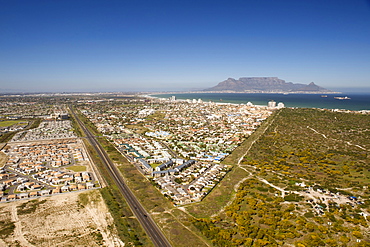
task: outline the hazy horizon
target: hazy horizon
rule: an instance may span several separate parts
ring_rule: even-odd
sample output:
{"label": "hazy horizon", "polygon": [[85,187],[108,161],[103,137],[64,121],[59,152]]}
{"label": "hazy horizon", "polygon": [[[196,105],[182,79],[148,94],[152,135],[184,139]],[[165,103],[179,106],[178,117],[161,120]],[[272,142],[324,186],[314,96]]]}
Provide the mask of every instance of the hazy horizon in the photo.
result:
{"label": "hazy horizon", "polygon": [[312,82],[325,88],[336,91],[340,88],[362,91],[370,86],[370,1],[365,0],[311,1],[275,1],[271,0],[255,1],[171,1],[167,0],[153,1],[96,1],[4,1],[0,1],[0,93],[19,92],[71,92],[182,91],[209,88],[230,77],[278,77],[288,82],[308,84]]}
{"label": "hazy horizon", "polygon": [[[139,90],[135,89],[129,90],[130,89],[124,90],[113,90],[115,89],[109,90],[88,90],[84,91],[80,90],[52,91],[26,91],[18,90],[20,91],[10,90],[5,90],[0,88],[0,95],[3,94],[31,94],[46,93],[44,94],[51,93],[49,94],[58,93],[67,93],[65,94],[72,93],[154,93],[178,92],[179,93],[184,92],[197,91],[201,91],[206,88],[176,88],[170,89],[172,88],[162,90],[154,89]],[[370,87],[357,87],[351,88],[345,87],[347,88],[326,88],[332,91],[341,93],[346,94],[344,93],[359,94],[370,94]],[[203,93],[207,93],[206,91]]]}

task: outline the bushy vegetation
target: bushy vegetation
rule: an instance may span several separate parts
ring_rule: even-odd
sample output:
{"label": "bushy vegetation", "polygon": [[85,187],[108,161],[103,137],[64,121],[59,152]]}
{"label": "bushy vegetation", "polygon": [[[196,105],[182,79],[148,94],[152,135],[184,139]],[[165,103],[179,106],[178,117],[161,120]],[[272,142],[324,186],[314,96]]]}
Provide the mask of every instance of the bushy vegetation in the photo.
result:
{"label": "bushy vegetation", "polygon": [[31,200],[24,203],[23,203],[17,207],[18,209],[17,213],[20,215],[25,214],[27,214],[34,213],[39,205],[43,204],[47,201],[44,199],[45,200],[34,199],[36,200]]}
{"label": "bushy vegetation", "polygon": [[[323,110],[309,109],[282,109],[275,117],[262,136],[258,137],[241,164],[252,172],[251,176],[241,184],[232,203],[226,207],[224,213],[208,218],[193,218],[193,224],[216,246],[283,246],[287,245],[302,246],[368,246],[369,237],[367,231],[369,225],[367,219],[359,213],[363,211],[370,213],[369,208],[370,204],[368,187],[370,183],[369,179],[370,159],[368,151],[370,147],[370,116],[351,113],[341,113]],[[259,179],[262,178],[288,191],[301,191],[305,189],[295,184],[303,181],[315,189],[319,188],[349,196],[357,196],[363,198],[364,204],[356,207],[349,204],[333,205],[329,202],[330,207],[323,203],[316,205],[322,209],[322,214],[312,209],[312,205],[305,201],[309,199],[294,193],[286,194],[283,198],[279,192]]]}
{"label": "bushy vegetation", "polygon": [[117,190],[106,187],[100,190],[104,199],[114,220],[114,223],[117,229],[120,238],[127,243],[131,243],[131,245],[136,246],[145,246],[150,244],[147,238],[143,236],[145,234],[141,227],[136,219],[132,218],[133,215],[128,206],[119,193],[118,188]]}
{"label": "bushy vegetation", "polygon": [[243,164],[251,165],[263,170],[276,171],[294,178],[310,180],[310,182],[319,184],[326,188],[356,188],[361,191],[364,186],[370,186],[368,178],[370,175],[370,158],[368,150],[370,149],[370,116],[361,114],[333,112],[325,110],[309,109],[283,109],[266,132],[253,146],[243,161]]}
{"label": "bushy vegetation", "polygon": [[[327,212],[324,216],[315,216],[312,212],[304,214],[299,208],[298,204],[292,203],[286,203],[283,198],[275,196],[273,191],[269,189],[262,192],[259,188],[266,186],[257,179],[252,178],[245,181],[240,187],[232,204],[226,207],[224,214],[213,218],[203,218],[193,219],[193,223],[207,238],[211,239],[214,246],[281,246],[294,244],[297,246],[335,246],[344,245],[351,241],[353,242],[359,237],[363,238],[360,227],[354,225],[344,224],[344,220],[337,217],[332,213]],[[366,246],[366,243],[361,243],[357,246]]]}
{"label": "bushy vegetation", "polygon": [[9,221],[4,220],[0,221],[0,237],[3,238],[4,238],[8,236],[14,232],[15,226],[14,222],[10,221]]}

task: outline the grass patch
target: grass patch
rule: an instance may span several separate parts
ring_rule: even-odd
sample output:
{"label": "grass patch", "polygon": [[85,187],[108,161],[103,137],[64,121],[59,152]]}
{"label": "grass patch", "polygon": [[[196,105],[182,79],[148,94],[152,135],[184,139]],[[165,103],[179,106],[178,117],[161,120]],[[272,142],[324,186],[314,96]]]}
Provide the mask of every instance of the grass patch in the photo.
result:
{"label": "grass patch", "polygon": [[154,163],[149,165],[154,169],[160,165],[162,164],[160,163]]}
{"label": "grass patch", "polygon": [[90,203],[90,202],[95,203],[100,202],[102,198],[101,197],[101,193],[97,190],[91,190],[91,191],[80,193],[78,196],[78,204],[83,207],[84,207]]}
{"label": "grass patch", "polygon": [[139,134],[143,134],[142,135],[149,131],[148,129],[142,126],[142,124],[128,124],[124,126],[129,129],[130,129]]}
{"label": "grass patch", "polygon": [[302,200],[303,198],[303,197],[296,194],[291,194],[284,197],[285,202],[286,201],[293,202],[298,202]]}
{"label": "grass patch", "polygon": [[249,175],[244,170],[238,167],[234,167],[230,172],[228,172],[225,176],[218,184],[217,186],[213,188],[212,192],[205,197],[201,202],[193,204],[186,206],[187,210],[196,217],[208,218],[212,215],[216,213],[229,202],[234,193],[234,187],[240,180]]}
{"label": "grass patch", "polygon": [[86,166],[82,166],[74,165],[75,166],[71,166],[67,168],[67,169],[71,170],[75,172],[82,172],[86,171]]}
{"label": "grass patch", "polygon": [[157,111],[156,112],[150,115],[145,119],[148,121],[159,121],[164,119],[165,118],[165,114],[161,112]]}
{"label": "grass patch", "polygon": [[13,136],[18,132],[7,132],[9,133],[5,133],[0,136],[0,143],[4,143],[7,142],[13,138]]}
{"label": "grass patch", "polygon": [[0,121],[0,127],[8,127],[21,122],[25,122],[22,120],[10,120],[8,121]]}
{"label": "grass patch", "polygon": [[[345,188],[355,196],[364,198],[368,198],[369,157],[366,151],[370,145],[369,136],[370,116],[350,113],[337,113],[325,110],[309,109],[290,109],[286,108],[278,111],[253,134],[231,155],[225,159],[224,164],[236,164],[250,146],[248,153],[241,163],[247,167],[255,167],[253,173],[286,190],[300,191],[304,189],[295,185],[296,182],[304,181],[309,185],[316,183],[323,189],[335,192],[332,188]],[[330,246],[340,246],[338,240],[349,232],[357,231],[369,238],[368,231],[368,223],[365,218],[359,215],[360,209],[355,205],[339,205],[318,203],[320,210],[323,214],[317,212],[318,207],[304,202],[305,198],[293,193],[282,198],[275,195],[276,191],[255,178],[251,178],[242,183],[233,201],[225,209],[224,213],[210,219],[208,215],[212,212],[212,203],[206,204],[207,196],[204,202],[188,207],[189,211],[198,218],[192,223],[216,246],[283,246],[288,245],[323,246],[330,242]],[[330,227],[326,224],[329,220],[333,222],[341,222]],[[360,207],[369,209],[366,202]],[[212,200],[216,205],[218,198]],[[349,245],[356,245],[353,241]]]}
{"label": "grass patch", "polygon": [[[16,131],[12,132],[4,133],[4,134],[0,136],[0,143],[4,143],[10,141],[16,133],[20,132],[19,131]],[[40,125],[41,121],[41,119],[37,118],[35,119],[28,119],[18,120],[21,122],[27,121],[32,122],[29,127],[28,127],[24,130],[28,129],[31,129],[36,128]]]}

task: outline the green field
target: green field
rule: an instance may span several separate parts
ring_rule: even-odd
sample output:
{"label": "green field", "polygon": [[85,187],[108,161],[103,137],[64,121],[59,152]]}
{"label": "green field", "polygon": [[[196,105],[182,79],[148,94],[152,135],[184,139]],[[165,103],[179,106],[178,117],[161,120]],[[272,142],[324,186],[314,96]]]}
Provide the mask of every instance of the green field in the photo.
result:
{"label": "green field", "polygon": [[24,120],[10,120],[6,121],[0,121],[0,127],[7,127],[11,126],[15,124],[17,124],[21,122],[24,122]]}
{"label": "green field", "polygon": [[76,172],[82,172],[86,171],[86,166],[81,166],[76,165],[68,167],[68,169],[73,171]]}

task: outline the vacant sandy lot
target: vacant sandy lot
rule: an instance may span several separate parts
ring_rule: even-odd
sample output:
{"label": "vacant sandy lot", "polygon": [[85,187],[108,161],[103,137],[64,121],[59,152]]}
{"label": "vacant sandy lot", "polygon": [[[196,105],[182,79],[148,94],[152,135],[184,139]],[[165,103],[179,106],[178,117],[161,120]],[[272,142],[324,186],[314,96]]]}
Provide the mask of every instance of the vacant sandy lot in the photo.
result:
{"label": "vacant sandy lot", "polygon": [[49,197],[45,197],[32,200],[24,200],[8,203],[0,203],[0,246],[104,246],[122,246],[125,244],[118,239],[113,223],[113,220],[101,196],[99,190],[93,190],[81,192],[67,193]]}

